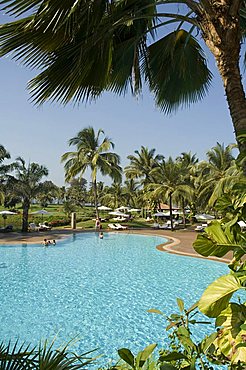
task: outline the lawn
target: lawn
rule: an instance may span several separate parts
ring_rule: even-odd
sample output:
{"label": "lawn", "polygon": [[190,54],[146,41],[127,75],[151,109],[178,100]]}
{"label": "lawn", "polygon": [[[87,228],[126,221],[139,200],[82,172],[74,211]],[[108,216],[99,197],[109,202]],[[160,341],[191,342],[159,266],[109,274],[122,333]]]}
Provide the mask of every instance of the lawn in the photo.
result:
{"label": "lawn", "polygon": [[[47,221],[53,228],[57,228],[70,227],[70,220],[68,216],[63,212],[63,205],[51,204],[44,208],[38,204],[34,204],[36,205],[31,205],[29,213],[29,222],[33,222],[37,225],[40,223]],[[77,223],[77,227],[85,229],[93,229],[95,226],[95,211],[93,207],[78,207],[76,210]],[[13,225],[14,231],[20,231],[22,224],[22,211],[21,204],[18,204],[14,210],[19,214],[15,215],[8,215],[5,221],[6,225],[10,224]],[[145,221],[145,219],[136,216],[133,220],[128,222],[124,222],[123,225],[133,228],[143,228],[150,227],[150,224]],[[116,222],[106,212],[101,212],[100,216],[107,219],[107,221],[101,223],[102,227],[104,230],[108,228],[108,223],[112,223]],[[41,209],[44,209],[50,213],[49,215],[32,215],[31,213]],[[4,218],[0,216],[0,227],[4,226]],[[0,206],[0,211],[4,210],[4,206]]]}

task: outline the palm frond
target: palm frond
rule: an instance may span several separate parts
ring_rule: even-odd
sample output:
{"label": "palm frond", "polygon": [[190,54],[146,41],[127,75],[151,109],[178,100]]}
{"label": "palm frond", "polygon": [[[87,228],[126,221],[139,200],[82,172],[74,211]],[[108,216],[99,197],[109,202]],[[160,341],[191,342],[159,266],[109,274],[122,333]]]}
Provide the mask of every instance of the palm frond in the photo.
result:
{"label": "palm frond", "polygon": [[172,32],[148,47],[148,60],[143,62],[143,71],[149,84],[150,88],[155,94],[157,104],[166,114],[176,110],[180,106],[188,106],[192,103],[194,103],[203,98],[209,88],[212,76],[211,72],[208,70],[202,50],[196,40],[186,30],[181,30]]}

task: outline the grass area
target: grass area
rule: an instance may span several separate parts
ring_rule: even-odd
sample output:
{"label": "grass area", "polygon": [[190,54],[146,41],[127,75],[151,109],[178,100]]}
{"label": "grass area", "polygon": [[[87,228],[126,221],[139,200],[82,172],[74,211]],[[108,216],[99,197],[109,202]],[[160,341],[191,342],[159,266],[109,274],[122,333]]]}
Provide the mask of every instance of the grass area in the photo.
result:
{"label": "grass area", "polygon": [[[64,221],[64,225],[57,226],[57,228],[69,227],[70,225],[70,220],[68,216],[63,212],[63,205],[55,205],[51,204],[44,208],[40,204],[31,205],[29,212],[29,222],[33,222],[37,225],[40,223],[47,221],[48,223],[52,223],[58,220]],[[93,207],[87,207],[79,208],[79,206],[76,210],[77,223],[77,227],[85,229],[95,229],[95,211]],[[8,215],[4,223],[4,218],[0,216],[0,227],[11,224],[15,231],[20,231],[22,226],[22,211],[21,204],[18,204],[14,210],[19,213],[16,215]],[[145,221],[145,219],[136,217],[131,221],[122,223],[123,225],[131,228],[141,228],[150,227],[150,224]],[[107,221],[101,223],[103,230],[107,229],[109,223],[113,223],[118,222],[113,220],[107,212],[101,212],[100,216],[103,218],[107,218]],[[50,213],[49,215],[32,215],[31,213],[41,209],[44,209]],[[0,211],[6,209],[2,206],[0,206]],[[53,228],[56,228],[54,225]]]}
{"label": "grass area", "polygon": [[[123,223],[115,221],[114,222],[113,218],[105,222],[103,222],[101,223],[102,227],[102,230],[108,229],[108,224],[111,223],[119,223],[130,228],[143,228],[150,227],[151,224],[147,222],[142,218],[137,218],[131,221],[127,222],[123,222]],[[86,229],[91,229],[95,228],[95,220],[89,220],[87,221],[82,221],[77,223],[77,227],[80,227]]]}

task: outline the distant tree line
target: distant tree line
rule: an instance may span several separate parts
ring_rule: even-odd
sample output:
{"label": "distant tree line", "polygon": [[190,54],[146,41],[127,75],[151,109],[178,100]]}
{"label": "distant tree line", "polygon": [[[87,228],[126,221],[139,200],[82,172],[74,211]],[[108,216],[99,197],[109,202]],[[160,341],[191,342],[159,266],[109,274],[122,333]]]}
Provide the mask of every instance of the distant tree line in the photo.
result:
{"label": "distant tree line", "polygon": [[[125,205],[135,208],[144,208],[150,211],[159,209],[161,203],[168,203],[171,211],[171,222],[173,204],[184,210],[189,206],[193,215],[201,211],[215,211],[216,201],[220,196],[229,192],[233,185],[243,180],[242,170],[238,166],[232,151],[236,144],[226,145],[217,143],[213,148],[208,151],[206,160],[200,161],[195,154],[188,152],[183,152],[176,158],[166,157],[162,154],[156,154],[156,150],[142,146],[139,150],[128,156],[129,163],[123,170],[120,164],[120,156],[112,151],[114,144],[104,133],[101,129],[96,133],[92,127],[87,127],[79,132],[75,137],[69,140],[69,144],[74,150],[64,154],[61,159],[64,164],[66,186],[59,187],[51,181],[44,180],[48,175],[48,169],[44,166],[37,163],[27,163],[23,158],[19,157],[12,163],[6,165],[6,160],[10,160],[10,154],[4,146],[0,146],[0,196],[1,202],[6,208],[13,209],[17,203],[22,203],[23,212],[22,231],[28,231],[28,214],[31,203],[34,199],[43,207],[55,202],[64,205],[64,210],[68,215],[79,207],[83,207],[89,203],[95,206],[95,214],[99,217],[98,205],[102,204],[114,208]],[[112,185],[105,185],[102,181],[98,181],[99,172],[103,176],[109,176],[112,180]],[[91,180],[88,185],[83,176],[88,168],[91,173]],[[121,181],[124,173],[126,181]]]}

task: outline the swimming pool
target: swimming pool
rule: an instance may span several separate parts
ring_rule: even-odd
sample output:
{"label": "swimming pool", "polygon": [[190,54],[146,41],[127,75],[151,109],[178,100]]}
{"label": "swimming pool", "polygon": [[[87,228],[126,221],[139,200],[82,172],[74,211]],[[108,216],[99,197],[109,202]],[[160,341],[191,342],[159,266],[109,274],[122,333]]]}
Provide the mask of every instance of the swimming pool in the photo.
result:
{"label": "swimming pool", "polygon": [[205,287],[217,277],[227,271],[227,266],[221,263],[164,253],[157,250],[155,246],[164,242],[162,237],[109,233],[101,241],[95,233],[76,234],[76,235],[47,248],[37,245],[1,246],[0,251],[0,286],[1,338],[6,340],[19,338],[35,344],[45,338],[52,338],[58,333],[57,344],[78,336],[77,350],[81,352],[99,348],[98,353],[105,353],[104,364],[116,354],[118,348],[127,347],[136,352],[149,343],[158,342],[161,346],[165,339],[165,323],[161,317],[147,312],[149,308],[157,308],[168,314],[176,311],[176,297],[184,299],[187,305],[193,304],[201,294]]}

